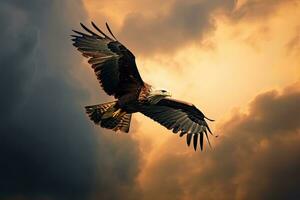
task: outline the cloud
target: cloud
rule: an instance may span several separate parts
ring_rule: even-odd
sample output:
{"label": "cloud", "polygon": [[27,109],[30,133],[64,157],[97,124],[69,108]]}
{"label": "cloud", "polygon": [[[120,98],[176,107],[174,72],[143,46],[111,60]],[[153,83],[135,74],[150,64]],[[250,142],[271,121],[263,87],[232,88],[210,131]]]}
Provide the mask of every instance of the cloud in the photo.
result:
{"label": "cloud", "polygon": [[144,15],[142,11],[131,12],[125,19],[120,32],[122,37],[126,38],[126,43],[128,43],[132,49],[142,54],[157,53],[169,53],[190,43],[195,42],[200,44],[204,36],[215,29],[214,15],[216,11],[221,10],[225,12],[229,12],[234,8],[235,2],[234,0],[229,0],[223,1],[219,0],[199,1],[196,0],[187,2],[185,1],[175,0],[170,6],[167,12],[163,11],[157,13],[153,16]]}
{"label": "cloud", "polygon": [[[127,197],[129,199],[198,199],[202,197],[206,199],[269,199],[271,194],[277,197],[299,197],[296,188],[299,178],[298,170],[299,116],[299,96],[298,85],[287,88],[281,93],[274,91],[259,95],[251,104],[248,114],[237,113],[219,129],[223,132],[213,150],[206,148],[205,152],[198,154],[179,151],[181,147],[186,149],[183,140],[179,147],[171,145],[162,147],[157,155],[152,156],[150,164],[142,162],[144,158],[139,149],[139,143],[130,135],[110,134],[93,125],[84,114],[83,107],[91,101],[89,93],[73,75],[82,76],[82,57],[72,46],[69,36],[71,29],[78,27],[78,22],[87,20],[81,1],[36,0],[26,1],[15,0],[7,1],[0,0],[0,22],[2,29],[0,36],[2,40],[0,52],[0,87],[1,91],[0,126],[0,198],[12,200],[43,199],[47,200],[74,199],[119,199]],[[175,0],[166,13],[158,13],[158,17],[145,15],[141,12],[128,15],[121,30],[121,36],[129,38],[130,45],[145,54],[164,51],[169,52],[196,41],[201,42],[205,34],[210,33],[215,29],[214,14],[219,11],[230,12],[234,6],[234,1],[195,1],[185,3]],[[92,73],[84,75],[84,80],[96,79],[90,69],[84,69]],[[99,102],[105,101],[106,97],[100,96]]]}
{"label": "cloud", "polygon": [[248,113],[236,113],[226,122],[220,126],[219,130],[222,134],[214,148],[200,154],[171,151],[169,147],[160,150],[161,154],[156,158],[152,162],[148,168],[148,172],[149,176],[145,175],[144,180],[144,188],[145,196],[152,195],[146,200],[153,197],[167,199],[298,199],[300,196],[299,190],[297,189],[300,178],[299,170],[300,164],[299,158],[300,126],[299,122],[300,116],[300,107],[298,106],[300,99],[299,83],[284,89],[282,93],[274,90],[260,94],[250,103]]}
{"label": "cloud", "polygon": [[[209,35],[213,34],[216,27],[215,19],[220,12],[224,14],[233,22],[240,22],[265,18],[272,15],[283,5],[294,3],[297,1],[293,0],[288,1],[274,0],[248,0],[243,3],[235,0],[228,0],[224,1],[216,0],[195,0],[187,2],[185,1],[176,0],[166,6],[163,2],[162,4],[155,4],[156,8],[155,14],[149,15],[147,11],[147,7],[140,7],[140,11],[136,7],[125,17],[121,28],[119,34],[122,41],[125,41],[129,48],[140,54],[148,55],[161,53],[166,54],[172,53],[181,48],[192,43],[201,46],[204,40],[210,37]],[[159,9],[162,7],[168,7],[168,9]]]}
{"label": "cloud", "polygon": [[[139,152],[137,142],[127,135],[123,137],[115,137],[115,141],[106,139],[106,135],[93,130],[94,126],[85,115],[83,107],[88,102],[89,94],[72,75],[79,69],[82,58],[75,50],[71,44],[70,38],[71,30],[78,26],[78,22],[86,20],[85,12],[81,1],[58,1],[36,0],[26,1],[13,0],[9,1],[0,1],[0,22],[2,29],[0,35],[2,39],[0,53],[0,88],[2,93],[0,101],[1,106],[0,117],[0,155],[1,159],[0,170],[0,199],[64,199],[90,199],[96,192],[98,199],[104,197],[111,199],[129,193],[134,189],[125,185],[132,185],[138,172]],[[91,77],[95,78],[92,72]]]}
{"label": "cloud", "polygon": [[[197,0],[187,1],[175,0],[163,2],[159,1],[150,1],[146,0],[142,1],[131,0],[125,3],[119,0],[115,0],[113,5],[110,1],[105,0],[100,2],[93,0],[85,0],[94,17],[99,18],[100,22],[106,18],[112,23],[112,29],[119,32],[114,33],[123,43],[137,55],[152,56],[155,54],[171,54],[192,44],[202,47],[208,45],[213,46],[213,42],[211,38],[217,28],[216,20],[222,21],[226,18],[226,24],[229,20],[234,27],[238,22],[250,23],[249,21],[262,25],[259,31],[266,31],[269,25],[268,21],[269,17],[273,17],[282,6],[287,5],[297,5],[297,0],[289,0],[285,1],[277,0],[247,0],[243,1],[231,0]],[[250,41],[256,38],[249,38]]]}
{"label": "cloud", "polygon": [[287,42],[285,46],[286,48],[287,54],[295,54],[297,55],[300,51],[300,25],[298,28],[297,26],[296,32],[292,38]]}
{"label": "cloud", "polygon": [[232,17],[233,19],[238,20],[255,20],[263,18],[266,20],[267,17],[272,16],[275,14],[278,9],[279,8],[283,5],[294,3],[296,6],[297,0],[288,0],[284,1],[280,0],[246,0],[245,2],[241,3],[241,5],[233,12]]}

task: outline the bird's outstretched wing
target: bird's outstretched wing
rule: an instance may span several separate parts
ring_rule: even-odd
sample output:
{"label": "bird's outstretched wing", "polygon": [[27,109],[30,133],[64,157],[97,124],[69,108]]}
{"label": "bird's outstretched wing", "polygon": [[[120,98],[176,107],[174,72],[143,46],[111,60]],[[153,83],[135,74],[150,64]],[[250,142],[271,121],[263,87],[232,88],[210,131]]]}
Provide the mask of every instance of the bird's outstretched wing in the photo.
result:
{"label": "bird's outstretched wing", "polygon": [[78,31],[73,31],[78,35],[72,35],[73,45],[86,57],[91,58],[87,61],[91,64],[98,79],[105,92],[109,95],[113,95],[117,98],[128,93],[135,93],[145,84],[141,78],[136,65],[135,60],[135,56],[123,45],[118,41],[116,39],[112,33],[107,23],[106,22],[106,26],[113,38],[109,37],[103,32],[92,22],[92,25],[95,30],[99,32],[98,34],[94,32],[82,24],[81,25],[86,32],[87,33],[83,33]]}
{"label": "bird's outstretched wing", "polygon": [[197,149],[198,139],[202,151],[203,147],[203,139],[205,134],[209,144],[210,145],[209,139],[208,135],[207,130],[211,133],[211,132],[205,119],[211,120],[206,118],[203,113],[194,106],[195,105],[168,98],[166,98],[161,100],[156,104],[141,105],[140,112],[156,121],[170,130],[173,130],[174,133],[180,133],[180,137],[186,135],[187,143],[189,147],[193,138],[193,145],[195,150]]}

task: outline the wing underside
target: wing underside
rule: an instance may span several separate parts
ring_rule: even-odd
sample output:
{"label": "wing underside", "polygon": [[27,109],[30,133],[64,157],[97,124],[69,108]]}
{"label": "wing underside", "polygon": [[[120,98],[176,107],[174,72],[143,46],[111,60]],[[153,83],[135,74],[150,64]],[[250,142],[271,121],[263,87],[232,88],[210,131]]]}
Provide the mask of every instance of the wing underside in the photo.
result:
{"label": "wing underside", "polygon": [[173,133],[179,133],[180,137],[186,135],[186,142],[189,147],[193,140],[193,146],[196,151],[198,144],[199,144],[201,151],[203,148],[204,134],[210,146],[208,132],[211,133],[207,123],[204,118],[199,113],[198,115],[192,112],[187,110],[184,105],[183,108],[175,107],[177,108],[172,107],[168,107],[164,102],[160,103],[160,102],[156,105],[145,105],[141,106],[140,112],[157,122],[164,126],[168,129],[173,131]]}

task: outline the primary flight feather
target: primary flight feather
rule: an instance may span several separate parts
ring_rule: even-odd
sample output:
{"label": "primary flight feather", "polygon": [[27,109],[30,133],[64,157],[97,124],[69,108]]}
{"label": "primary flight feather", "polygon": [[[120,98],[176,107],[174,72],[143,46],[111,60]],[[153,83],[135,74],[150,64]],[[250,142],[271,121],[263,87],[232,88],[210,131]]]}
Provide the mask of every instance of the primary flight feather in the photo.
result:
{"label": "primary flight feather", "polygon": [[207,129],[210,134],[211,132],[205,119],[211,120],[205,117],[203,113],[192,104],[170,98],[172,94],[165,90],[158,90],[143,81],[138,71],[135,60],[135,56],[123,45],[116,39],[107,23],[106,26],[111,36],[109,36],[102,31],[92,22],[92,26],[95,30],[94,32],[81,23],[81,27],[86,31],[86,33],[75,31],[76,35],[72,35],[73,44],[85,57],[89,58],[88,62],[92,67],[103,89],[107,94],[115,97],[116,101],[90,106],[86,106],[86,111],[90,118],[95,124],[99,124],[101,127],[111,129],[115,131],[129,132],[131,117],[133,113],[139,112],[149,117],[175,133],[179,133],[180,137],[186,135],[187,144],[190,146],[192,140],[195,151],[198,145],[198,138],[201,151],[203,148],[203,139],[205,134],[209,144],[209,139]]}

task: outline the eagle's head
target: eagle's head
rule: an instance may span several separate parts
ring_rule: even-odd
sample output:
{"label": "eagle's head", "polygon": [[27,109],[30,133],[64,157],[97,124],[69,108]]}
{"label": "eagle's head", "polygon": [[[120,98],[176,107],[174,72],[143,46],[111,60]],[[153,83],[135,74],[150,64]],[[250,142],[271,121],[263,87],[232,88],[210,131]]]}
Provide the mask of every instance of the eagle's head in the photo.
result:
{"label": "eagle's head", "polygon": [[169,92],[165,89],[153,89],[150,91],[150,95],[149,93],[148,99],[151,104],[155,104],[159,102],[162,99],[167,97],[171,97],[171,93]]}

